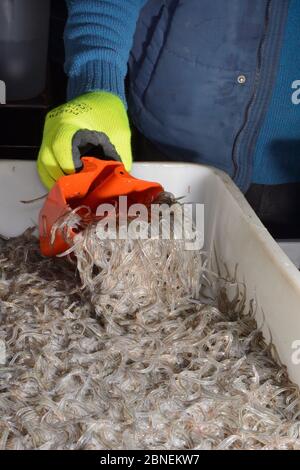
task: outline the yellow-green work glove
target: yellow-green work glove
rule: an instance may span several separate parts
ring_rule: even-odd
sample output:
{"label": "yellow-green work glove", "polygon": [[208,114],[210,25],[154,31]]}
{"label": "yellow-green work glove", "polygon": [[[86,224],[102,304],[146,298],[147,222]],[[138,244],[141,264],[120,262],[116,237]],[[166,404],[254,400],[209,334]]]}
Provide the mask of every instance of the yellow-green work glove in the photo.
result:
{"label": "yellow-green work glove", "polygon": [[98,91],[84,94],[54,109],[47,114],[44,130],[42,143],[38,157],[37,166],[40,177],[45,186],[50,189],[58,178],[65,174],[71,174],[81,167],[80,157],[93,149],[96,150],[97,156],[109,159],[121,160],[129,172],[132,163],[131,142],[131,134],[126,109],[121,99],[117,96],[107,92]]}

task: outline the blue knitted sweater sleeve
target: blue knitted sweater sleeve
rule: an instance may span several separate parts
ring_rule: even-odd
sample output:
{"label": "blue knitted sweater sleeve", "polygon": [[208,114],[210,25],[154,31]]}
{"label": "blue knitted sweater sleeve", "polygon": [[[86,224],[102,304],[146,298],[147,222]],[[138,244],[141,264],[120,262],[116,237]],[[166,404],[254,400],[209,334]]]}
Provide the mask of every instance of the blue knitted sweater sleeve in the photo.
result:
{"label": "blue knitted sweater sleeve", "polygon": [[111,92],[119,96],[125,102],[124,80],[127,72],[127,64],[139,13],[146,0],[66,0],[68,8],[68,18],[64,34],[66,58],[65,70],[69,78],[68,85],[68,100],[89,91],[103,90]]}

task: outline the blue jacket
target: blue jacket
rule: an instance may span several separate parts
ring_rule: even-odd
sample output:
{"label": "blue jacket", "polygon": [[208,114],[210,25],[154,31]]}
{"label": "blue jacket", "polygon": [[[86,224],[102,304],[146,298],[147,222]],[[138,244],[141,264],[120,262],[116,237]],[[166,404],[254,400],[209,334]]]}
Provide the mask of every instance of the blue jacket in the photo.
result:
{"label": "blue jacket", "polygon": [[129,58],[129,87],[128,106],[131,117],[142,133],[167,155],[174,159],[198,162],[215,166],[227,172],[245,192],[252,181],[271,184],[300,180],[300,108],[295,99],[300,78],[300,52],[294,57],[292,53],[300,49],[300,0],[148,0],[68,0],[69,17],[65,33],[66,57],[66,70],[69,76],[69,98],[91,90],[103,89],[118,94],[125,102],[124,83]]}

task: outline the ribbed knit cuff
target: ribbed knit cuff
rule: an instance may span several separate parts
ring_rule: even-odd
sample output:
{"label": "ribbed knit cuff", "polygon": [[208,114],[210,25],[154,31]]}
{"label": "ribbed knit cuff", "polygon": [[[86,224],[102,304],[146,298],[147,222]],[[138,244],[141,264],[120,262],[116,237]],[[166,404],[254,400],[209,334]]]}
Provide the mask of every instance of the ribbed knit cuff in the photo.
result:
{"label": "ribbed knit cuff", "polygon": [[83,94],[83,93],[95,91],[105,91],[110,92],[120,97],[127,108],[125,93],[124,76],[116,66],[104,61],[91,61],[81,66],[77,74],[69,76],[67,94],[69,100]]}

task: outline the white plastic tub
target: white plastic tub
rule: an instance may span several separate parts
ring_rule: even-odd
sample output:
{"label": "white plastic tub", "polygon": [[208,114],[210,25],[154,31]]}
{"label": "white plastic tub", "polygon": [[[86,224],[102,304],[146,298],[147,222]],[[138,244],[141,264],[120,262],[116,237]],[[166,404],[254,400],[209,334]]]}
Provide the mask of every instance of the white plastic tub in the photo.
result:
{"label": "white plastic tub", "polygon": [[[295,266],[268,233],[233,182],[224,173],[201,165],[174,163],[136,163],[132,174],[145,179],[159,181],[167,190],[178,196],[186,195],[186,201],[205,203],[205,246],[207,250],[215,250],[220,263],[225,264],[232,274],[237,266],[237,280],[245,283],[248,301],[254,298],[257,302],[257,321],[260,326],[263,322],[263,315],[265,320],[263,330],[267,340],[271,335],[282,362],[287,365],[291,379],[300,384],[300,366],[295,359],[295,348],[297,339],[300,346],[300,274]],[[38,213],[43,201],[25,205],[19,200],[28,200],[45,194],[45,190],[39,181],[34,162],[20,161],[1,161],[0,166],[0,234],[6,236],[19,235],[28,227],[37,222]]]}

